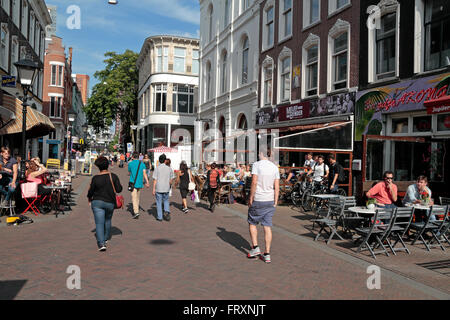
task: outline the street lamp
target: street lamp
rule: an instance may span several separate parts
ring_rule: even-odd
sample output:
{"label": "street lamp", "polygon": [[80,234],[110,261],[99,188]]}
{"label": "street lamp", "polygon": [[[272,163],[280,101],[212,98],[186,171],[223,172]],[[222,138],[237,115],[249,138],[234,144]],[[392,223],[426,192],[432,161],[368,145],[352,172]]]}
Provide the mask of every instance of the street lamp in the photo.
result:
{"label": "street lamp", "polygon": [[21,166],[20,179],[25,179],[25,175],[26,143],[26,119],[28,102],[28,93],[29,89],[33,84],[35,80],[39,70],[41,69],[38,63],[29,59],[23,59],[13,63],[17,69],[18,76],[18,80],[22,87],[24,95],[22,99],[23,112],[22,135],[22,155]]}
{"label": "street lamp", "polygon": [[69,158],[69,154],[71,154],[72,146],[72,136],[71,132],[73,129],[73,123],[75,120],[77,115],[72,109],[67,112],[69,123],[69,125],[67,129],[68,132],[67,133],[68,138],[67,143],[67,150],[66,157],[68,165],[68,168],[70,171],[71,167],[71,159]]}

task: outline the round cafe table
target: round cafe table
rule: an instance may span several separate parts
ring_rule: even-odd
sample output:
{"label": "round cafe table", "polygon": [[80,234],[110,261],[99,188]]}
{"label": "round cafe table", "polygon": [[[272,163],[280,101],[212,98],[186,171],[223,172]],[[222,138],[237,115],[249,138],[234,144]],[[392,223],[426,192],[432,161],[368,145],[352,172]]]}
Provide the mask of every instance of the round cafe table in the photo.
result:
{"label": "round cafe table", "polygon": [[360,207],[352,207],[348,208],[349,211],[355,213],[359,216],[369,218],[373,217],[376,213],[376,208],[374,209],[369,209],[366,207],[358,206]]}

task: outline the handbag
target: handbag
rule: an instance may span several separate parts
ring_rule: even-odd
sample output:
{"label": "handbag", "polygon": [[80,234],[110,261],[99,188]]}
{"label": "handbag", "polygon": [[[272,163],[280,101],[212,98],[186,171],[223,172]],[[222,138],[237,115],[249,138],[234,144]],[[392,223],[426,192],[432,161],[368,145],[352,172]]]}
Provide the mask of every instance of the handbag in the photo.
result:
{"label": "handbag", "polygon": [[123,208],[124,202],[124,197],[121,195],[117,195],[113,181],[111,175],[111,173],[109,173],[110,180],[115,194],[115,209],[119,209]]}
{"label": "handbag", "polygon": [[141,163],[140,161],[138,167],[136,174],[134,183],[129,182],[128,187],[128,191],[132,192],[134,190],[134,186],[136,182],[139,171],[139,170]]}
{"label": "handbag", "polygon": [[[196,187],[196,184],[192,182],[189,182],[188,186],[188,190],[190,191],[194,191]],[[189,170],[190,180],[191,181],[192,181],[192,177],[190,172]]]}

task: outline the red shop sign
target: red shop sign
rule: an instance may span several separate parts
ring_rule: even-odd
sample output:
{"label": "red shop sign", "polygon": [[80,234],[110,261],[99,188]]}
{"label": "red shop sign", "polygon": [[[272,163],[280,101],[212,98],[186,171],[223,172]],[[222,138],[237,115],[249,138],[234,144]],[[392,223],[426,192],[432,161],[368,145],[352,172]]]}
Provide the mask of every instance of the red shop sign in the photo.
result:
{"label": "red shop sign", "polygon": [[300,104],[288,106],[278,107],[279,117],[279,121],[286,121],[302,119],[308,118],[310,115],[310,104],[308,103],[302,103],[304,104]]}

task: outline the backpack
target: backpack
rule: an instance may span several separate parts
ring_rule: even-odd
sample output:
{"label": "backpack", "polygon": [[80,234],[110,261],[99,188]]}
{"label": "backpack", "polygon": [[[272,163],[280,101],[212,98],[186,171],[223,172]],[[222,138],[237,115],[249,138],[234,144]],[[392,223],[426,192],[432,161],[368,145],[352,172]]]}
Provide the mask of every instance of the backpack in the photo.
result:
{"label": "backpack", "polygon": [[340,183],[344,183],[346,180],[345,171],[343,167],[340,164],[336,163],[336,172],[338,173],[338,177],[337,181]]}

